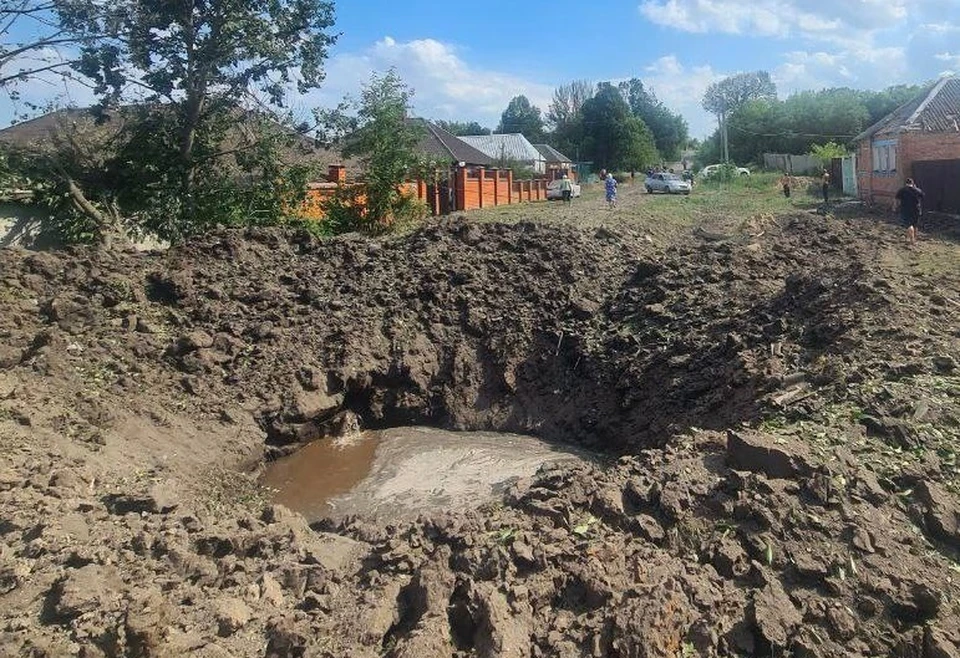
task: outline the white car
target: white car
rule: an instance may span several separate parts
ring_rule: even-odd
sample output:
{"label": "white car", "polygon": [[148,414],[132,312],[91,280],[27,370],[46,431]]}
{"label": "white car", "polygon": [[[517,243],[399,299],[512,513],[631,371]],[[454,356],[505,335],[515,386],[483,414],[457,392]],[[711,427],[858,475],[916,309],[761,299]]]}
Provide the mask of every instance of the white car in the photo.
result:
{"label": "white car", "polygon": [[[700,176],[707,179],[725,165],[719,164],[713,164],[705,167],[700,171]],[[738,176],[750,176],[750,170],[744,167],[734,167]]]}
{"label": "white car", "polygon": [[671,194],[690,194],[692,187],[689,181],[684,180],[677,174],[666,172],[658,172],[648,176],[645,181],[645,186],[648,193],[661,192],[665,192]]}
{"label": "white car", "polygon": [[[547,186],[546,195],[547,200],[558,200],[562,199],[562,193],[560,188],[561,180],[557,179],[549,182]],[[571,186],[572,198],[576,198],[581,196],[581,186],[578,184],[571,181]]]}

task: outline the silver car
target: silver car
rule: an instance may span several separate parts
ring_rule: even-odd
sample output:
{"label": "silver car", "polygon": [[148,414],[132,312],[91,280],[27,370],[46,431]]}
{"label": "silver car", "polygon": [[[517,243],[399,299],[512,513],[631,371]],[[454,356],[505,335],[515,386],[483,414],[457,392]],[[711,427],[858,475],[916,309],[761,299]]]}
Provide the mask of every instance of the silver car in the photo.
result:
{"label": "silver car", "polygon": [[648,193],[661,192],[665,192],[671,194],[690,194],[692,188],[690,182],[682,179],[679,175],[672,173],[655,173],[646,177],[645,186]]}

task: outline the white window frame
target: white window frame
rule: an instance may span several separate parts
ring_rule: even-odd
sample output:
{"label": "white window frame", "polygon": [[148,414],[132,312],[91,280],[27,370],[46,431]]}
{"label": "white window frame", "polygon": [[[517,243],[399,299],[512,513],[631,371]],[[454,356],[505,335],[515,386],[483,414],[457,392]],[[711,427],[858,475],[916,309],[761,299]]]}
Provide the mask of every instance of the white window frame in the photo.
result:
{"label": "white window frame", "polygon": [[876,143],[872,144],[871,152],[872,158],[872,171],[875,173],[888,175],[897,172],[897,148],[898,144],[896,140],[883,140]]}

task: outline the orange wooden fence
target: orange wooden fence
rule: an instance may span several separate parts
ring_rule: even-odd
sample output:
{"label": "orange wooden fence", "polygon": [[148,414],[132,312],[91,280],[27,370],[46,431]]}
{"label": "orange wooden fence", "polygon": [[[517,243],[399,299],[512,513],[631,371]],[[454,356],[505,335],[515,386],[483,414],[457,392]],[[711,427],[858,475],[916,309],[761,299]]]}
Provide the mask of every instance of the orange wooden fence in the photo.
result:
{"label": "orange wooden fence", "polygon": [[[402,184],[400,192],[412,195],[423,201],[435,216],[445,212],[469,210],[503,205],[546,200],[548,179],[539,179],[514,181],[512,169],[488,169],[481,167],[458,167],[453,178],[453,199],[445,199],[450,190],[445,180],[439,185],[430,184],[422,180],[413,181]],[[343,185],[348,185],[343,167],[334,165],[329,168],[328,181],[314,183],[309,186],[306,198],[297,214],[303,218],[321,220],[324,216],[324,205]]]}

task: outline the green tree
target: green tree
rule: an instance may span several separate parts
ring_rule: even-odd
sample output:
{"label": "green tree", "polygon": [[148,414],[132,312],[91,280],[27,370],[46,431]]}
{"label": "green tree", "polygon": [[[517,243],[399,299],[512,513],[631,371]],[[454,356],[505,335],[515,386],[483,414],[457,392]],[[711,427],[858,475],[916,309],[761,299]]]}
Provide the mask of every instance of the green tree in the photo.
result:
{"label": "green tree", "polygon": [[501,134],[516,133],[521,133],[531,142],[538,143],[543,140],[544,124],[540,109],[532,104],[526,96],[522,95],[513,98],[502,114],[500,123],[496,132]]}
{"label": "green tree", "polygon": [[[357,101],[346,101],[338,110],[318,112],[329,140],[341,146],[344,157],[359,157],[363,171],[363,184],[336,197],[328,207],[330,230],[336,232],[359,230],[374,234],[386,230],[397,220],[423,213],[423,208],[417,206],[416,200],[401,192],[401,184],[413,175],[421,175],[437,167],[424,159],[417,146],[422,135],[417,123],[409,118],[412,92],[392,68],[384,75],[373,74]],[[362,204],[358,196],[364,196]]]}
{"label": "green tree", "polygon": [[584,103],[594,95],[594,85],[588,80],[576,80],[558,87],[554,91],[552,99],[548,108],[547,121],[553,130],[563,125],[572,123],[578,120]]}
{"label": "green tree", "polygon": [[873,125],[901,105],[911,100],[922,92],[927,85],[896,85],[877,92],[865,92],[863,102],[869,114],[868,124]]}
{"label": "green tree", "polygon": [[464,122],[458,121],[435,120],[434,123],[441,128],[456,136],[483,135],[488,135],[492,132],[490,128],[487,128],[475,121]]}
{"label": "green tree", "polygon": [[727,116],[727,129],[732,138],[729,147],[730,156],[737,162],[760,161],[764,152],[801,154],[810,152],[812,148],[832,141],[842,146],[849,146],[854,137],[902,103],[904,98],[914,98],[917,88],[894,87],[884,91],[864,91],[845,88],[836,88],[796,93],[782,101],[765,98],[744,102]]}
{"label": "green tree", "polygon": [[[327,0],[266,0],[194,2],[171,2],[167,0],[116,0],[108,5],[98,0],[75,0],[55,3],[59,28],[82,44],[74,69],[91,81],[104,106],[116,105],[130,86],[139,89],[144,107],[154,109],[147,125],[157,130],[149,156],[165,164],[161,170],[131,153],[143,166],[138,171],[156,176],[147,187],[165,194],[164,211],[192,230],[212,220],[207,214],[216,204],[202,203],[209,192],[197,189],[203,183],[223,184],[226,179],[218,165],[227,158],[232,167],[243,163],[235,146],[222,143],[240,98],[249,98],[281,107],[288,88],[295,83],[301,93],[319,85],[323,78],[322,63],[336,37],[329,32],[333,24],[333,3]],[[245,157],[259,151],[256,145],[246,149]]]}
{"label": "green tree", "polygon": [[738,74],[712,84],[707,88],[702,100],[703,108],[717,116],[720,129],[723,148],[724,162],[729,161],[729,145],[727,119],[730,114],[748,101],[764,99],[771,100],[776,100],[776,88],[768,72],[760,70],[754,72]]}
{"label": "green tree", "polygon": [[639,170],[657,162],[659,157],[652,135],[643,121],[631,114],[630,109],[619,90],[607,81],[598,85],[596,94],[585,102],[582,108],[582,118],[584,134],[583,148],[586,158],[595,163],[595,167],[602,167],[613,170]]}
{"label": "green tree", "polygon": [[624,95],[634,116],[640,118],[652,132],[656,145],[661,157],[673,161],[679,159],[681,149],[688,139],[688,125],[682,116],[669,110],[657,97],[653,91],[646,88],[640,79],[634,78],[619,84],[619,88]]}
{"label": "green tree", "polygon": [[846,148],[835,142],[831,141],[821,145],[814,145],[811,150],[810,155],[817,159],[823,167],[828,167],[833,159],[845,156],[848,152]]}
{"label": "green tree", "polygon": [[[291,154],[291,142],[304,140],[265,114],[234,111],[214,124],[218,134],[228,134],[234,152],[232,165],[199,166],[195,200],[200,223],[192,223],[176,213],[180,207],[176,195],[163,185],[163,172],[176,165],[166,115],[154,108],[131,107],[97,116],[87,110],[56,111],[54,128],[41,140],[21,145],[5,145],[1,152],[21,188],[34,190],[34,201],[50,214],[40,225],[41,238],[48,243],[98,242],[109,245],[121,234],[151,233],[161,238],[175,241],[215,224],[246,225],[253,223],[275,223],[285,217],[304,197],[309,166],[284,163],[284,157]],[[205,153],[201,148],[197,154],[202,160]]]}
{"label": "green tree", "polygon": [[583,133],[582,114],[583,104],[593,96],[595,87],[591,82],[584,80],[576,80],[555,89],[547,114],[547,122],[551,130],[546,137],[547,142],[570,157],[579,158],[582,154]]}

